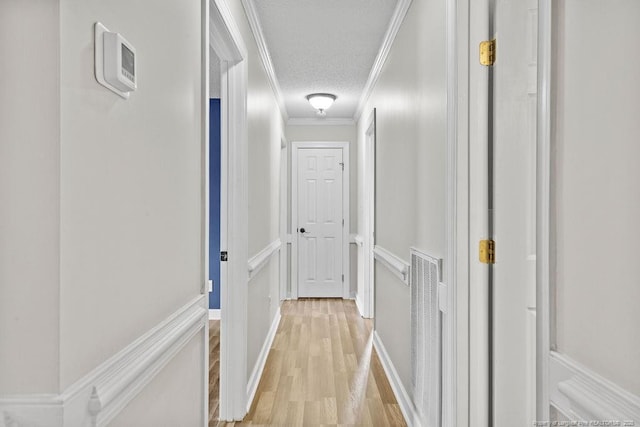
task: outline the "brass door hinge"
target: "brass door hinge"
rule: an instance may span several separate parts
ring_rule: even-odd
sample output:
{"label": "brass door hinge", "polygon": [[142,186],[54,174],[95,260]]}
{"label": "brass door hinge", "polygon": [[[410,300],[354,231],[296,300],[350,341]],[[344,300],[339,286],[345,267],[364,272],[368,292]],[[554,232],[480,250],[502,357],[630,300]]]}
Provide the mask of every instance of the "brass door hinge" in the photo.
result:
{"label": "brass door hinge", "polygon": [[496,57],[496,38],[488,41],[483,41],[480,43],[479,50],[480,61],[481,65],[490,66],[494,65]]}
{"label": "brass door hinge", "polygon": [[495,264],[495,242],[492,240],[481,240],[479,244],[479,258],[480,262],[487,264]]}

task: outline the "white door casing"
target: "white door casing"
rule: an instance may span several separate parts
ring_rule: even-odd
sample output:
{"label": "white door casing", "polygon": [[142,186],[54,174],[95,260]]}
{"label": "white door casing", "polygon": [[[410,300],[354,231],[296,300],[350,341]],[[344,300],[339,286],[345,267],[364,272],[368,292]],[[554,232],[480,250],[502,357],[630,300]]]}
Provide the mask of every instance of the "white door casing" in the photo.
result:
{"label": "white door casing", "polygon": [[375,299],[374,271],[375,263],[374,259],[375,237],[375,158],[376,130],[376,109],[374,108],[368,120],[365,135],[364,160],[364,191],[363,236],[362,260],[358,260],[363,265],[358,277],[359,284],[357,292],[358,305],[364,318],[373,318],[375,311],[374,303]]}
{"label": "white door casing", "polygon": [[292,253],[294,270],[291,274],[295,281],[292,287],[294,298],[303,297],[349,297],[348,270],[348,202],[348,143],[293,143],[292,160],[292,194],[293,244]]}
{"label": "white door casing", "polygon": [[[246,101],[248,80],[247,73],[247,50],[239,30],[225,0],[211,0],[209,15],[209,43],[221,61],[221,211],[220,248],[229,254],[228,262],[221,262],[221,283],[234,285],[221,287],[220,385],[219,389],[220,405],[219,419],[224,420],[240,420],[246,414],[247,354],[247,293],[248,273],[247,269],[248,255],[248,183],[247,118]],[[208,371],[204,382],[208,392]]]}

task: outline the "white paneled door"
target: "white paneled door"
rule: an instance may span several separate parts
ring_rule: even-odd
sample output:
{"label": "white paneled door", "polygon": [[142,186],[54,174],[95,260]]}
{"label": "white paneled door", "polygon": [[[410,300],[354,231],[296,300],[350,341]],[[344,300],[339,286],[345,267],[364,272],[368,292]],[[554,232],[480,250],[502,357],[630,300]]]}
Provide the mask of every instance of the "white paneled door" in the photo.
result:
{"label": "white paneled door", "polygon": [[343,215],[343,177],[344,171],[343,150],[339,148],[298,148],[297,153],[297,227],[296,234],[298,253],[298,297],[343,297],[343,252],[344,248],[343,235],[344,220]]}
{"label": "white paneled door", "polygon": [[489,199],[492,222],[490,226],[495,241],[496,257],[491,276],[492,302],[492,344],[490,352],[492,363],[492,427],[531,426],[535,418],[535,346],[536,304],[535,293],[536,241],[536,145],[537,57],[537,0],[496,0],[494,4],[494,34],[496,38],[496,59],[492,69],[493,86],[492,151],[490,155],[492,188]]}

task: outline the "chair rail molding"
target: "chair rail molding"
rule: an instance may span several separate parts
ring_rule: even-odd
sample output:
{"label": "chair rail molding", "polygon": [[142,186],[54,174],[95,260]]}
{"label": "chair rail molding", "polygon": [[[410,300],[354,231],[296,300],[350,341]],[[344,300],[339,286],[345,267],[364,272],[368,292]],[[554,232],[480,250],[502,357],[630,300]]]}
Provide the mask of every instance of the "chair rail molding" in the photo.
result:
{"label": "chair rail molding", "polygon": [[410,264],[406,261],[385,249],[377,245],[374,248],[374,256],[377,261],[379,261],[392,272],[402,281],[408,286],[409,284],[409,280]]}
{"label": "chair rail molding", "polygon": [[350,237],[350,243],[353,244],[354,244],[360,247],[363,246],[364,242],[364,241],[363,237],[358,234],[351,234]]}
{"label": "chair rail molding", "polygon": [[585,421],[589,420],[631,422],[627,425],[640,425],[640,397],[631,393],[576,362],[565,355],[555,352],[550,352],[550,403],[570,420]]}
{"label": "chair rail molding", "polygon": [[260,270],[266,266],[270,258],[275,254],[279,252],[282,246],[282,241],[278,238],[272,242],[264,248],[258,253],[254,256],[248,260],[248,265],[249,279],[251,280]]}
{"label": "chair rail molding", "polygon": [[205,295],[200,295],[176,311],[158,325],[131,343],[58,395],[30,395],[0,398],[0,427],[100,427],[108,425],[128,403],[132,401],[155,377],[200,331],[205,330],[208,320],[207,301]]}

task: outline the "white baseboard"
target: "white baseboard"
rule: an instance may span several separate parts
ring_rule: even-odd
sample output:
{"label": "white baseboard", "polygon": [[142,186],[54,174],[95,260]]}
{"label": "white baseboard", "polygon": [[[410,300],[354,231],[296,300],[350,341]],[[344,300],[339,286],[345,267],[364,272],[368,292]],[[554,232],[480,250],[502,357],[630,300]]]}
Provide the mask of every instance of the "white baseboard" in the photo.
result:
{"label": "white baseboard", "polygon": [[550,358],[550,397],[552,405],[571,420],[584,421],[604,421],[635,422],[627,425],[640,425],[640,397],[629,392],[564,355],[552,351]]}
{"label": "white baseboard", "polygon": [[209,317],[208,315],[209,320],[220,320],[221,318],[221,310],[219,309],[209,309]]}
{"label": "white baseboard", "polygon": [[269,331],[259,354],[255,365],[248,382],[247,387],[247,412],[249,412],[259,384],[267,359],[269,352],[274,340],[281,317],[280,307],[277,312],[274,318]]}
{"label": "white baseboard", "polygon": [[108,425],[118,414],[187,344],[200,331],[206,326],[206,296],[202,295],[197,297],[103,363],[58,395],[35,395],[9,396],[0,398],[0,427],[99,427]]}
{"label": "white baseboard", "polygon": [[374,331],[373,340],[374,347],[377,353],[391,386],[402,413],[408,426],[411,427],[420,427],[420,418],[409,395],[406,390],[376,330]]}
{"label": "white baseboard", "polygon": [[360,314],[360,316],[364,318],[364,313],[363,304],[358,294],[356,292],[355,299],[355,303],[358,310]]}

